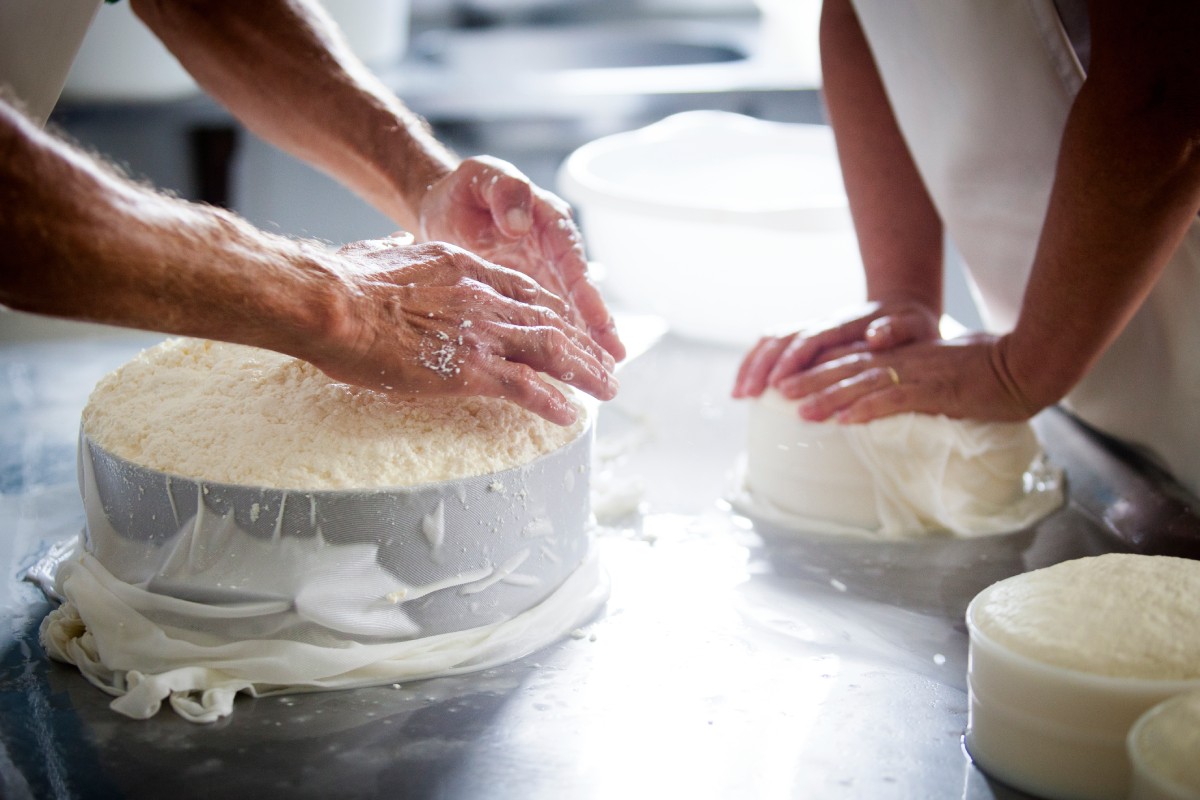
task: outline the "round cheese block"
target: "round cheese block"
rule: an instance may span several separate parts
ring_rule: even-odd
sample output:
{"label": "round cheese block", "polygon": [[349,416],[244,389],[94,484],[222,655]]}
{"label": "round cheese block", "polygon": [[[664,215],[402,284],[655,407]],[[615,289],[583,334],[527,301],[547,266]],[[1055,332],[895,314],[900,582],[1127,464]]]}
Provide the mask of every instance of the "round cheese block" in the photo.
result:
{"label": "round cheese block", "polygon": [[1002,580],[978,594],[967,610],[970,638],[968,751],[984,770],[1003,781],[1042,797],[1124,798],[1129,788],[1130,767],[1126,752],[1126,735],[1141,714],[1166,698],[1200,685],[1200,562],[1173,557],[1110,554],[1069,561]]}
{"label": "round cheese block", "polygon": [[987,423],[920,414],[900,414],[857,425],[807,421],[800,416],[797,403],[770,389],[750,404],[747,445],[742,478],[734,503],[752,516],[759,516],[793,529],[813,533],[846,533],[885,539],[908,539],[946,532],[962,536],[1010,532],[1025,528],[1062,505],[1061,475],[1046,464],[1033,428],[1025,423]]}
{"label": "round cheese block", "polygon": [[[136,672],[149,699],[120,698],[140,715],[167,695],[200,693],[222,686],[257,692],[293,687],[332,688],[485,668],[550,643],[595,612],[605,595],[603,574],[595,564],[589,506],[591,424],[583,406],[576,424],[562,428],[499,398],[444,398],[404,401],[333,381],[306,362],[254,348],[194,339],[172,339],[142,353],[98,383],[82,415],[78,472],[87,515],[81,554],[59,571],[59,584],[68,606],[43,637],[49,649],[120,693],[135,694],[124,675]],[[99,654],[70,643],[84,634],[69,616],[77,614]]]}

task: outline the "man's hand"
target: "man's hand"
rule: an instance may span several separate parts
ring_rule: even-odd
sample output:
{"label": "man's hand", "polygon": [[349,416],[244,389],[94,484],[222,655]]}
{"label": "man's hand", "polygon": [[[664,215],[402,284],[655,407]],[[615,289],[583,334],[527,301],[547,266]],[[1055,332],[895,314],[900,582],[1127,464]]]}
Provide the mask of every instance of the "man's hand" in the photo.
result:
{"label": "man's hand", "polygon": [[562,300],[520,273],[488,263],[461,248],[441,243],[414,245],[387,239],[353,243],[339,251],[344,272],[341,277],[349,291],[346,318],[336,326],[342,333],[327,341],[313,343],[317,352],[304,356],[333,378],[403,397],[484,395],[505,398],[558,424],[571,424],[577,415],[571,403],[537,373],[544,373],[606,401],[616,394],[613,359],[568,320],[568,308]]}
{"label": "man's hand", "polygon": [[611,317],[596,287],[589,281],[581,237],[565,201],[537,187],[511,164],[488,156],[464,159],[457,168],[432,185],[419,204],[421,234],[424,239],[450,241],[492,262],[524,273],[567,302],[566,318],[577,324],[617,360],[626,354]]}

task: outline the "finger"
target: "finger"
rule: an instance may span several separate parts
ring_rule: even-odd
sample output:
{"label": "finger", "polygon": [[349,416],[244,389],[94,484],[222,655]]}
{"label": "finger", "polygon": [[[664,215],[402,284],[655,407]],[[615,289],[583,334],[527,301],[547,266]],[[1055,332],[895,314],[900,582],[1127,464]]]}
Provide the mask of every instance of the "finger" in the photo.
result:
{"label": "finger", "polygon": [[601,400],[611,400],[617,393],[618,385],[616,379],[595,354],[573,341],[560,329],[547,325],[537,326],[497,325],[495,331],[491,332],[494,352],[510,362],[523,364],[575,387]]}
{"label": "finger", "polygon": [[867,354],[854,354],[838,360],[819,365],[805,371],[786,378],[775,387],[787,399],[801,399],[825,390],[842,381],[847,380],[874,367]]}
{"label": "finger", "polygon": [[461,368],[455,375],[453,384],[434,384],[429,388],[437,393],[464,396],[485,396],[508,400],[556,424],[569,425],[577,419],[578,409],[559,390],[540,378],[535,370],[526,365],[510,362],[498,354],[471,349],[460,362]]}
{"label": "finger", "polygon": [[837,414],[840,422],[851,422],[841,414],[868,396],[877,395],[898,407],[902,401],[903,387],[897,384],[887,369],[882,367],[873,367],[844,379],[818,392],[809,395],[800,403],[799,412],[802,418],[811,421],[823,421]]}
{"label": "finger", "polygon": [[493,390],[493,395],[510,401],[556,424],[569,425],[575,422],[578,417],[578,408],[559,391],[538,376],[536,370],[524,364],[495,360],[487,387]]}
{"label": "finger", "polygon": [[525,303],[507,298],[496,298],[497,304],[489,310],[492,316],[502,324],[528,328],[548,327],[562,333],[575,347],[586,352],[598,361],[607,372],[611,373],[616,364],[614,357],[601,346],[586,332],[564,317],[564,312],[530,303]]}
{"label": "finger", "polygon": [[864,336],[868,347],[873,351],[880,351],[897,347],[917,341],[926,340],[937,336],[936,326],[927,314],[914,310],[905,310],[881,317],[871,322]]}
{"label": "finger", "polygon": [[480,177],[479,185],[480,197],[490,211],[493,223],[502,234],[511,239],[518,239],[528,234],[534,224],[534,197],[532,188],[526,178],[514,170],[511,172],[498,164],[489,163]]}
{"label": "finger", "polygon": [[794,335],[780,337],[770,336],[764,337],[750,350],[741,363],[736,377],[732,394],[734,398],[759,397],[767,387],[769,375],[780,355],[788,347]]}
{"label": "finger", "polygon": [[566,301],[528,276],[516,270],[482,261],[477,257],[461,251],[455,265],[460,275],[490,288],[503,297],[521,303],[548,308],[561,317],[569,317],[570,311]]}
{"label": "finger", "polygon": [[848,345],[861,338],[866,322],[856,321],[823,330],[813,335],[797,335],[785,352],[781,354],[768,377],[768,383],[777,388],[784,379],[812,367],[824,351]]}
{"label": "finger", "polygon": [[535,212],[535,226],[538,232],[536,239],[536,251],[543,260],[537,272],[539,280],[566,299],[583,326],[602,322],[609,315],[597,292],[594,297],[585,296],[587,289],[593,288],[587,277],[587,263],[579,231],[568,216],[560,214],[543,202],[539,202]]}
{"label": "finger", "polygon": [[570,207],[557,196],[533,186],[525,176],[509,163],[487,156],[479,156],[464,162],[463,168],[477,171],[469,181],[482,204],[486,206],[492,223],[502,235],[513,240],[528,236],[534,229],[539,231],[534,249],[541,254],[544,267],[534,271],[544,288],[559,296],[566,304],[568,312],[564,314],[589,332],[595,341],[615,358],[624,358],[626,351],[616,331],[616,326],[598,289],[587,279],[587,264],[579,232],[570,216]]}
{"label": "finger", "polygon": [[558,270],[565,284],[566,296],[580,321],[587,329],[595,341],[619,361],[625,357],[626,349],[618,334],[615,321],[609,311],[598,288],[588,278],[586,272],[586,262],[582,259]]}
{"label": "finger", "polygon": [[580,231],[572,218],[569,206],[555,196],[540,190],[535,197],[535,226],[538,232],[537,241],[539,250],[545,257],[549,268],[546,278],[562,291],[564,297],[568,298],[588,324],[594,325],[604,322],[608,312],[599,293],[588,278],[588,265]]}
{"label": "finger", "polygon": [[836,414],[837,422],[844,424],[861,424],[900,413],[912,411],[932,412],[914,405],[918,390],[913,387],[903,388],[903,385],[886,391],[867,393]]}
{"label": "finger", "polygon": [[619,334],[614,318],[610,314],[600,325],[589,325],[588,331],[594,341],[617,361],[623,361],[627,355],[627,350]]}

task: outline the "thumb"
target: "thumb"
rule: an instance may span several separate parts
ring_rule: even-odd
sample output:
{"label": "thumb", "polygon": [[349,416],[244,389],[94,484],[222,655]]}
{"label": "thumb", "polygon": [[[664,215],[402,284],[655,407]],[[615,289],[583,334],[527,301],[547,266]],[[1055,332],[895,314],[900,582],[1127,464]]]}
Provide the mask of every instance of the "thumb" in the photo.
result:
{"label": "thumb", "polygon": [[531,186],[525,181],[502,172],[497,172],[482,181],[481,193],[490,211],[495,225],[506,237],[515,239],[523,237],[529,233],[533,224],[533,196]]}
{"label": "thumb", "polygon": [[869,351],[880,351],[890,349],[915,342],[936,338],[937,334],[937,326],[930,316],[917,310],[906,310],[889,314],[872,321],[865,332],[865,338]]}

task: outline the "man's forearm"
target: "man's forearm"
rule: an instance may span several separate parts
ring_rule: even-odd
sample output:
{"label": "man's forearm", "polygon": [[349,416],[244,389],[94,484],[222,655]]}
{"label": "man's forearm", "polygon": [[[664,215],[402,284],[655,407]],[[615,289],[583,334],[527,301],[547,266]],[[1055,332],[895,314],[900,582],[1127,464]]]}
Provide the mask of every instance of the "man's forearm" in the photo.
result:
{"label": "man's forearm", "polygon": [[296,353],[304,341],[317,332],[337,334],[337,321],[345,317],[328,255],[319,246],[265,234],[226,212],[168,197],[131,182],[86,155],[44,133],[7,104],[0,102],[0,227],[5,246],[0,277],[0,302],[16,309],[60,317],[155,330],[166,333],[221,338]]}
{"label": "man's forearm", "polygon": [[942,225],[896,122],[862,30],[849,0],[827,0],[822,9],[821,44],[825,99],[838,144],[839,156],[866,272],[869,299],[881,301],[916,301],[940,315],[942,283]]}
{"label": "man's forearm", "polygon": [[329,24],[329,18],[320,6],[304,0],[259,0],[249,3],[232,0],[133,0],[133,8],[199,83],[256,134],[336,177],[410,232],[418,230],[417,205],[426,188],[453,168],[457,161],[432,135],[423,121],[408,109],[361,64]]}

